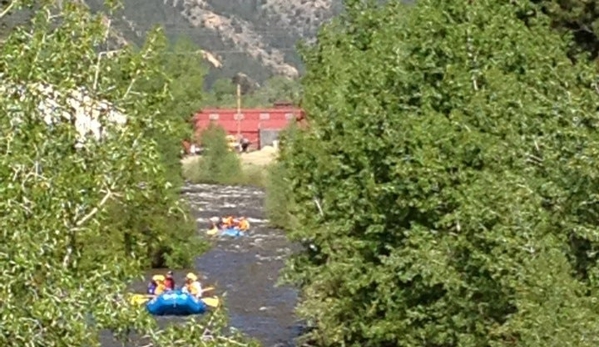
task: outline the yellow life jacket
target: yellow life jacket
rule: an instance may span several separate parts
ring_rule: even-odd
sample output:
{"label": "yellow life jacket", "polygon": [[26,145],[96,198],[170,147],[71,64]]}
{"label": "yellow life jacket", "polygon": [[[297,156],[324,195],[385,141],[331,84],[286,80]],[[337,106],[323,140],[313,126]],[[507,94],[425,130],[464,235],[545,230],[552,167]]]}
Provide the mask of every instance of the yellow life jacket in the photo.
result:
{"label": "yellow life jacket", "polygon": [[191,282],[186,284],[185,285],[185,286],[187,290],[191,295],[198,296],[202,293],[198,292],[198,289],[195,283],[197,282]]}
{"label": "yellow life jacket", "polygon": [[165,287],[164,283],[158,283],[156,288],[154,292],[154,295],[159,295],[165,292],[166,290],[166,285]]}
{"label": "yellow life jacket", "polygon": [[208,230],[207,233],[207,235],[211,235],[209,236],[216,235],[218,233],[218,229],[215,225],[213,228]]}

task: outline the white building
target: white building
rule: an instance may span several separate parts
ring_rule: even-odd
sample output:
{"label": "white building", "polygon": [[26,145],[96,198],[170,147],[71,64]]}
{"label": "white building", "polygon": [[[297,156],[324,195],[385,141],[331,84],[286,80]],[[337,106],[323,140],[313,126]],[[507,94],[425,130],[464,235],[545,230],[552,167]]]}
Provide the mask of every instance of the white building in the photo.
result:
{"label": "white building", "polygon": [[41,100],[37,107],[40,116],[46,124],[50,126],[61,121],[67,121],[74,125],[78,134],[77,147],[81,147],[85,141],[91,137],[96,140],[102,140],[105,136],[105,127],[101,124],[114,124],[114,130],[123,129],[127,122],[127,117],[109,102],[105,100],[96,100],[89,96],[88,92],[83,88],[71,91],[68,95],[63,96],[50,85],[37,83],[24,85],[0,85],[0,92],[6,98],[4,102],[8,101],[16,96],[20,99],[9,107],[11,123],[16,125],[22,121],[23,113],[19,108],[19,101],[26,102],[25,98],[29,95],[34,95]]}

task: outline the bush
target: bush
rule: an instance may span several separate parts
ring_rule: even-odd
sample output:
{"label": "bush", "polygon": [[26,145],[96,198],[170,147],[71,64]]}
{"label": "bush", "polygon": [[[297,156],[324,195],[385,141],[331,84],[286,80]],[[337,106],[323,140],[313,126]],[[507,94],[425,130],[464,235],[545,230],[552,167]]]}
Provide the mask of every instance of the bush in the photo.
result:
{"label": "bush", "polygon": [[286,172],[284,163],[278,161],[268,167],[267,176],[265,187],[266,191],[265,204],[265,212],[271,226],[278,228],[288,229],[292,229],[292,215],[290,214],[291,206],[291,195],[289,189],[290,186],[286,178]]}
{"label": "bush", "polygon": [[295,138],[298,136],[299,129],[294,122],[281,132],[279,146],[281,150],[276,162],[270,165],[267,171],[265,183],[266,194],[265,203],[265,211],[270,224],[274,227],[290,230],[296,225],[297,221],[292,212],[294,205],[292,198],[293,196],[291,189],[291,179],[289,172],[285,155],[291,152],[291,147]]}
{"label": "bush", "polygon": [[240,159],[237,153],[229,150],[226,138],[226,133],[223,128],[212,123],[208,128],[203,131],[200,137],[204,149],[204,153],[201,157],[193,158],[183,165],[183,174],[186,179],[193,183],[221,184],[226,185],[243,185],[259,187],[264,187],[266,183],[267,170],[263,165],[242,164]]}
{"label": "bush", "polygon": [[242,185],[264,188],[267,184],[268,176],[270,165],[264,166],[265,165],[243,164],[242,167],[242,179],[239,184]]}
{"label": "bush", "polygon": [[225,130],[212,122],[208,128],[202,131],[200,138],[204,151],[202,157],[187,167],[184,172],[184,176],[189,180],[194,183],[224,184],[229,185],[238,184],[243,181],[243,173],[241,163],[236,153],[229,150]]}
{"label": "bush", "polygon": [[[142,267],[163,268],[185,268],[193,266],[193,261],[196,256],[207,250],[209,244],[198,236],[196,222],[188,216],[188,206],[186,202],[179,202],[180,206],[175,205],[179,197],[175,193],[165,192],[173,196],[165,197],[160,197],[156,195],[142,203],[128,204],[114,203],[109,206],[109,219],[106,224],[115,230],[133,230],[140,231],[133,237],[134,233],[128,233],[129,237],[121,238],[117,235],[115,240],[110,244],[121,244],[126,241],[123,247],[127,252],[127,243],[134,243],[138,242],[144,245],[143,250],[146,256]],[[95,241],[97,249],[102,249],[102,245],[107,242],[106,235],[100,239],[96,240],[85,240],[92,248]],[[111,250],[107,250],[108,255]]]}

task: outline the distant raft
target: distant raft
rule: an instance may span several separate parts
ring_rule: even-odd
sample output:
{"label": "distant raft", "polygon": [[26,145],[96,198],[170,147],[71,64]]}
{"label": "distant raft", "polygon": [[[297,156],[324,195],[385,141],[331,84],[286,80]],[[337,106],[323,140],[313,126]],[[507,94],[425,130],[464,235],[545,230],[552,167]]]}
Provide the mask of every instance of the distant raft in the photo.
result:
{"label": "distant raft", "polygon": [[217,228],[213,228],[207,231],[207,235],[212,236],[219,236],[236,237],[245,236],[246,232],[233,228],[229,228],[221,230]]}
{"label": "distant raft", "polygon": [[234,228],[229,228],[227,229],[221,230],[219,236],[223,236],[236,237],[244,236],[246,234],[242,231]]}
{"label": "distant raft", "polygon": [[174,290],[162,294],[149,301],[146,305],[147,311],[151,314],[157,316],[164,316],[168,315],[177,316],[183,316],[203,314],[207,311],[207,306],[203,301],[188,293],[178,290]]}

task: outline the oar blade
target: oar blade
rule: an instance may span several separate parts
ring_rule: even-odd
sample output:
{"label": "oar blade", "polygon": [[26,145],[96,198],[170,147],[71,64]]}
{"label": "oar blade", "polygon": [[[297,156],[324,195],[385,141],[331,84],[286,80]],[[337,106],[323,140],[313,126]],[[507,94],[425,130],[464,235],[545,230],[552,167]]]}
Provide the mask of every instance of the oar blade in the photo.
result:
{"label": "oar blade", "polygon": [[143,304],[152,299],[152,296],[148,295],[140,294],[133,294],[130,298],[129,300],[131,304],[135,305],[139,305]]}
{"label": "oar blade", "polygon": [[220,304],[220,300],[219,298],[215,296],[216,297],[210,297],[202,298],[201,300],[209,307],[214,308],[218,308]]}

